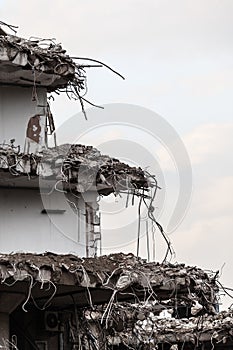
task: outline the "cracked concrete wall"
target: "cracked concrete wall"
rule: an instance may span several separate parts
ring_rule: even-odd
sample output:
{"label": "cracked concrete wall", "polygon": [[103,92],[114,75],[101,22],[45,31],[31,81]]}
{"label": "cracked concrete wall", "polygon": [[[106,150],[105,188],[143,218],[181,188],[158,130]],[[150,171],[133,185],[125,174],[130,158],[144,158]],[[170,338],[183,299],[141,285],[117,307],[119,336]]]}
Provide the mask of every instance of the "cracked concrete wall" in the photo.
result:
{"label": "cracked concrete wall", "polygon": [[[37,102],[32,102],[32,87],[28,88],[5,86],[0,86],[0,144],[5,140],[8,144],[10,139],[15,139],[15,146],[20,145],[22,152],[24,147],[26,132],[27,125],[30,118],[34,115],[38,113],[43,113],[43,107],[37,107]],[[47,99],[46,90],[38,87],[37,91],[38,101],[38,105],[46,106]]]}

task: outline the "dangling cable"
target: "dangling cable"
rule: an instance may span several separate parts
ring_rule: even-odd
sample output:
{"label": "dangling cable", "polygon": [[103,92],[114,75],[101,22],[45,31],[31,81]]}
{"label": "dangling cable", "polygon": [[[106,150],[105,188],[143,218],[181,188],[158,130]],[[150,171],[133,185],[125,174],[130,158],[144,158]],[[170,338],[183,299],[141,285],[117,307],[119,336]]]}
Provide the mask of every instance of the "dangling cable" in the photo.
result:
{"label": "dangling cable", "polygon": [[138,207],[138,229],[137,244],[137,258],[139,257],[139,253],[140,239],[141,222],[141,207],[143,196],[141,196],[140,199]]}

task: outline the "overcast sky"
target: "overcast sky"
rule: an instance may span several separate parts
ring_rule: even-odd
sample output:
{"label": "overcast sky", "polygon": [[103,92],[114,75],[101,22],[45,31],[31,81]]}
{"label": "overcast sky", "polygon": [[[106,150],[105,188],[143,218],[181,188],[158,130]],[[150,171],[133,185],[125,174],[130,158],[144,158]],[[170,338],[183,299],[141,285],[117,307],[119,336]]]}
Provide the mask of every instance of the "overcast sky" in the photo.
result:
{"label": "overcast sky", "polygon": [[[107,70],[99,69],[88,72],[89,99],[99,104],[120,103],[136,104],[153,110],[167,120],[179,134],[187,148],[193,169],[193,195],[189,210],[182,223],[171,236],[176,254],[176,260],[212,269],[220,269],[225,262],[222,274],[222,280],[225,284],[233,286],[231,273],[233,264],[232,245],[233,169],[232,161],[233,109],[232,97],[233,91],[233,27],[232,23],[233,11],[233,0],[126,0],[122,1],[104,0],[93,1],[87,0],[52,1],[0,0],[1,20],[19,26],[18,35],[26,37],[34,36],[57,39],[70,55],[90,57],[102,60],[123,74],[127,80],[122,80]],[[60,125],[71,116],[79,111],[79,105],[59,96],[53,106],[56,123]],[[161,168],[165,177],[174,178],[166,187],[166,195],[167,201],[174,196],[174,185],[177,174],[167,153],[161,148]],[[131,245],[120,250],[133,249]]]}

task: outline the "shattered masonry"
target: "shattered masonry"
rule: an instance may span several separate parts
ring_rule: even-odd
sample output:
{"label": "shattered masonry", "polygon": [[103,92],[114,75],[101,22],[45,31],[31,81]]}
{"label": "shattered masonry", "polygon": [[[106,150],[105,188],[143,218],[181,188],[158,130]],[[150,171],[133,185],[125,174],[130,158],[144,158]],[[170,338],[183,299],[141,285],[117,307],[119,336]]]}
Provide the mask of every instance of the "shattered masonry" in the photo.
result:
{"label": "shattered masonry", "polygon": [[[106,328],[106,317],[103,319],[103,311],[83,310],[83,319],[86,319],[85,327],[89,326],[90,332],[93,328],[93,323],[100,324],[105,328],[105,339],[109,346],[113,345],[118,346],[123,343],[127,348],[140,349],[155,349],[160,345],[164,344],[170,345],[167,349],[178,349],[178,343],[181,349],[193,349],[205,343],[211,343],[214,350],[217,343],[224,344],[232,340],[233,332],[233,311],[224,311],[214,315],[209,315],[205,314],[201,316],[178,319],[173,317],[169,318],[163,317],[158,315],[158,307],[161,306],[157,301],[151,301],[153,302],[114,304],[111,311],[111,315],[107,321],[108,323]],[[86,333],[83,327],[82,332]]]}
{"label": "shattered masonry", "polygon": [[[36,82],[41,82],[40,86],[46,86],[49,91],[53,91],[59,88],[64,88],[70,84],[74,87],[76,87],[78,92],[81,90],[85,89],[85,72],[83,66],[77,64],[67,55],[65,50],[58,44],[51,40],[32,38],[28,40],[12,35],[0,35],[0,57],[1,65],[8,64],[10,62],[17,67],[21,67],[22,71],[18,69],[18,73],[11,74],[10,72],[5,74],[5,81],[7,85],[11,77],[14,78],[14,84],[25,86],[33,83],[35,78]],[[34,77],[32,76],[31,71],[33,71]],[[4,76],[0,78],[3,80]]]}
{"label": "shattered masonry", "polygon": [[[123,290],[132,285],[137,285],[150,290],[150,287],[157,288],[161,295],[161,300],[164,299],[180,298],[191,304],[193,300],[198,300],[203,306],[207,312],[214,312],[213,306],[216,302],[216,293],[218,289],[215,279],[202,270],[196,267],[190,267],[183,264],[160,263],[149,263],[142,259],[136,257],[132,254],[127,255],[121,254],[112,254],[108,256],[102,256],[95,258],[79,258],[74,255],[58,255],[51,253],[46,253],[38,255],[27,253],[17,253],[13,254],[0,254],[0,261],[1,281],[5,281],[11,277],[16,280],[18,275],[22,275],[22,270],[40,282],[40,278],[43,268],[47,270],[50,277],[47,279],[57,284],[61,283],[63,273],[65,272],[72,277],[73,284],[91,288],[99,287]],[[84,277],[87,273],[88,280]],[[81,284],[85,279],[85,285]],[[192,297],[193,292],[196,296]],[[168,291],[172,292],[170,295]]]}
{"label": "shattered masonry", "polygon": [[127,165],[114,158],[100,154],[98,150],[91,146],[75,145],[71,145],[67,144],[59,146],[55,148],[44,149],[41,153],[35,154],[22,154],[16,149],[11,146],[2,144],[0,147],[0,171],[7,171],[13,176],[30,176],[28,177],[38,176],[49,179],[62,180],[65,189],[72,187],[78,192],[83,192],[96,187],[103,194],[107,194],[121,190],[131,190],[136,192],[139,189],[148,189],[148,180],[142,169]]}
{"label": "shattered masonry", "polygon": [[133,333],[139,340],[148,343],[158,344],[159,343],[181,343],[190,342],[195,345],[198,342],[211,341],[226,343],[228,339],[231,339],[233,335],[233,311],[224,311],[214,315],[203,315],[203,316],[180,319],[171,318],[169,319],[162,319],[157,317],[152,313],[143,321],[136,321],[134,326]]}
{"label": "shattered masonry", "polygon": [[[33,37],[29,39],[21,38],[15,35],[10,35],[0,31],[0,57],[1,69],[0,80],[2,85],[11,85],[24,87],[33,86],[33,100],[37,100],[36,88],[46,88],[47,92],[55,92],[58,94],[65,92],[69,99],[79,100],[84,115],[86,116],[84,102],[96,107],[100,107],[87,100],[85,96],[87,91],[87,84],[86,69],[94,67],[105,67],[124,79],[123,76],[104,63],[96,60],[84,57],[70,57],[62,47],[61,44],[55,42],[55,39],[44,39]],[[83,65],[83,61],[88,62]]]}

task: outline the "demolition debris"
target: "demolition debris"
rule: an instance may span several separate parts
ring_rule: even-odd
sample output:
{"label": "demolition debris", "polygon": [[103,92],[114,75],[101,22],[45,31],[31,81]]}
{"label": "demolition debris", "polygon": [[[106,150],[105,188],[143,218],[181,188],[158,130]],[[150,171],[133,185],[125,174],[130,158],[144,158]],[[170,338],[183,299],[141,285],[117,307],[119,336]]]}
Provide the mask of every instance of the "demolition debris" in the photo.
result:
{"label": "demolition debris", "polygon": [[[28,296],[22,307],[24,311],[33,311],[35,307],[43,310],[48,307],[59,316],[64,328],[66,324],[71,334],[69,342],[75,344],[81,349],[110,349],[114,346],[123,346],[130,349],[161,349],[162,344],[171,344],[166,349],[178,349],[180,345],[185,349],[192,349],[206,343],[205,349],[218,348],[218,344],[231,344],[233,321],[233,311],[218,313],[217,309],[219,288],[215,273],[207,273],[199,268],[181,264],[161,263],[149,263],[131,254],[113,254],[96,258],[79,258],[73,255],[59,255],[48,253],[38,255],[26,253],[0,254],[0,268],[1,290],[14,288],[14,292],[23,290],[21,285],[29,284]],[[48,286],[53,286],[54,290],[49,292]]]}
{"label": "demolition debris", "polygon": [[142,259],[136,257],[132,254],[114,254],[107,256],[102,256],[95,258],[79,258],[73,255],[58,255],[51,253],[46,253],[38,255],[27,253],[17,253],[13,254],[0,254],[0,278],[2,283],[27,280],[28,276],[41,283],[49,283],[50,281],[56,284],[64,284],[64,277],[69,283],[67,284],[91,289],[100,288],[104,290],[112,290],[116,294],[129,289],[135,288],[134,294],[144,295],[145,297],[149,292],[149,299],[154,298],[167,307],[171,307],[175,301],[180,305],[185,305],[192,306],[197,302],[205,312],[211,313],[215,313],[216,295],[218,291],[218,287],[215,278],[197,267],[190,267],[183,264],[159,263],[149,263]]}
{"label": "demolition debris", "polygon": [[[51,221],[48,213],[65,213],[64,209],[44,207],[41,212],[40,189],[50,189],[44,194],[48,196],[55,191],[65,193],[67,201],[76,208],[75,226],[68,217],[66,223],[74,228],[75,237],[82,234],[85,240],[76,237],[74,243],[86,248],[86,256],[96,256],[91,258],[81,258],[73,254],[60,255],[50,252],[41,254],[25,253],[0,254],[0,348],[9,349],[114,350],[118,349],[159,350],[208,350],[233,348],[233,311],[218,312],[219,292],[226,291],[218,280],[218,273],[204,271],[200,268],[167,262],[168,253],[173,254],[170,241],[160,224],[156,221],[154,201],[158,187],[156,177],[138,167],[132,167],[106,155],[102,155],[97,149],[91,146],[65,144],[48,149],[47,135],[53,135],[56,146],[55,126],[48,101],[53,95],[47,97],[47,93],[66,93],[69,99],[79,100],[85,116],[84,102],[94,105],[86,99],[87,87],[87,68],[104,66],[123,77],[102,62],[84,57],[70,57],[55,39],[44,39],[32,37],[27,39],[7,34],[1,27],[5,26],[15,32],[16,27],[0,22],[0,79],[6,106],[1,115],[5,131],[18,123],[22,129],[26,126],[23,109],[19,119],[18,111],[25,103],[29,119],[26,130],[21,130],[25,134],[24,152],[15,144],[15,139],[0,144],[0,188],[14,195],[2,203],[2,209],[14,214],[6,217],[6,222],[12,221],[12,227],[3,222],[1,242],[3,251],[12,251],[5,243],[11,240],[13,249],[17,251],[16,237],[24,243],[28,238],[31,251],[42,251],[36,248],[41,232],[45,233],[45,248],[49,239],[53,244],[55,239],[59,241],[59,251],[69,250],[64,245],[63,234]],[[133,205],[135,196],[140,197],[138,207],[137,255],[120,253],[97,257],[97,242],[101,239],[100,218],[97,214],[99,195],[119,194],[127,192],[126,208],[131,195]],[[158,227],[167,245],[167,251],[162,263],[148,262],[139,257],[139,246],[141,235],[141,222],[150,220],[153,243],[155,248],[155,232]],[[24,188],[36,190],[33,194],[36,208],[34,216],[28,214],[29,203],[23,204],[26,216],[22,216],[22,202],[17,201]],[[80,202],[81,193],[91,194],[84,204],[81,212],[76,204]],[[141,204],[147,208],[146,217],[142,219]],[[149,261],[149,237],[147,224],[147,245]],[[12,137],[3,132],[2,141]],[[17,215],[13,212],[11,198],[17,209]],[[24,223],[18,231],[19,219]],[[36,111],[31,116],[30,105]],[[11,113],[10,105],[15,107]],[[37,229],[39,222],[44,223]]]}
{"label": "demolition debris", "polygon": [[97,149],[91,146],[65,144],[54,148],[45,149],[41,152],[37,154],[25,154],[19,153],[19,149],[10,145],[0,144],[0,170],[10,173],[13,177],[26,176],[30,179],[38,176],[44,179],[49,179],[61,182],[63,183],[63,188],[67,190],[72,188],[75,191],[81,193],[93,189],[97,187],[98,191],[102,194],[108,194],[112,192],[116,193],[121,190],[131,190],[137,195],[140,189],[148,190],[149,184],[149,179],[141,168],[132,167],[106,155],[102,155]]}
{"label": "demolition debris", "polygon": [[85,258],[81,259],[74,255],[57,255],[52,253],[48,253],[37,255],[29,253],[17,253],[13,254],[0,254],[0,278],[2,283],[9,283],[10,280],[19,281],[27,280],[28,276],[41,283],[52,282],[56,284],[63,284],[65,277],[68,282],[68,284],[92,289],[98,288],[115,291],[115,295],[129,289],[135,288],[134,295],[145,295],[149,293],[150,297],[156,298],[162,304],[172,307],[175,301],[180,305],[184,305],[193,306],[194,302],[202,306],[203,310],[209,313],[215,313],[216,295],[218,291],[218,287],[214,278],[202,270],[196,267],[185,266],[184,264],[158,263],[149,263],[133,255],[115,254],[93,258]]}
{"label": "demolition debris", "polygon": [[[102,324],[102,319],[103,312],[84,309],[81,317],[84,327],[81,326],[81,333],[83,338],[88,337],[88,333],[94,334],[95,328],[104,330],[104,339],[107,344],[106,348],[109,349],[113,346],[124,346],[129,349],[179,349],[218,349],[218,344],[222,350],[221,346],[232,346],[233,326],[233,311],[224,311],[214,315],[205,314],[200,316],[180,319],[172,317],[166,317],[158,315],[157,309],[158,305],[156,301],[148,303],[137,303],[133,304],[127,303],[114,305],[108,320],[108,327]],[[170,308],[168,313],[172,311]]]}
{"label": "demolition debris", "polygon": [[28,39],[24,39],[15,35],[10,35],[1,30],[0,33],[0,59],[1,65],[0,78],[1,84],[8,85],[16,85],[24,87],[33,86],[33,92],[32,99],[37,101],[37,88],[45,88],[49,92],[55,92],[59,95],[60,93],[65,92],[69,99],[79,100],[84,114],[86,116],[84,105],[85,102],[95,107],[99,107],[87,100],[85,96],[87,92],[87,84],[86,69],[96,67],[105,67],[124,79],[124,77],[120,74],[104,63],[97,60],[84,57],[75,57],[71,58],[62,47],[60,43],[56,43],[55,39],[43,39],[35,37]]}

